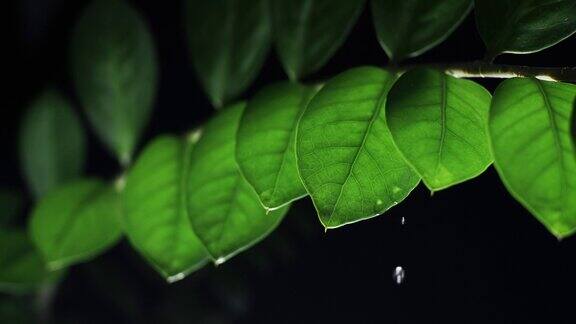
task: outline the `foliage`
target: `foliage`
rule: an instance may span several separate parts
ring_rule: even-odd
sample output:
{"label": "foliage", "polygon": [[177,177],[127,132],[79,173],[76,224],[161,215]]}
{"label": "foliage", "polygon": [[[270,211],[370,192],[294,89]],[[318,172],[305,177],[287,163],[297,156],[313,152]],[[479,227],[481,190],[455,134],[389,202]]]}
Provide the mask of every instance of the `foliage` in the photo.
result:
{"label": "foliage", "polygon": [[[0,241],[7,241],[0,254],[0,281],[35,285],[48,277],[42,263],[54,270],[98,257],[125,234],[133,246],[171,283],[212,261],[218,264],[259,242],[279,225],[292,202],[309,195],[326,230],[380,215],[405,199],[421,180],[432,191],[442,190],[478,176],[493,163],[510,193],[560,239],[576,231],[576,148],[574,144],[576,85],[533,78],[515,78],[503,82],[492,96],[478,83],[449,75],[440,67],[407,70],[401,67],[360,67],[347,70],[324,82],[305,85],[295,82],[321,69],[342,44],[364,5],[364,1],[286,0],[189,0],[185,11],[191,60],[201,84],[218,112],[205,125],[182,138],[166,134],[155,139],[130,163],[153,106],[158,66],[152,40],[140,15],[123,1],[104,0],[89,6],[79,21],[71,41],[71,65],[79,100],[97,135],[122,163],[122,175],[114,182],[81,177],[84,154],[84,132],[67,101],[51,89],[32,104],[23,122],[20,140],[23,172],[31,190],[40,200],[33,209],[29,225],[32,245],[22,231],[1,230]],[[543,50],[576,32],[576,3],[566,0],[538,0],[522,1],[476,0],[475,18],[490,60],[500,53],[525,53]],[[394,63],[422,54],[446,39],[471,10],[470,0],[426,1],[370,1],[377,38]],[[235,102],[257,75],[273,42],[290,81],[267,86],[247,101]],[[19,272],[17,281],[9,276]]]}

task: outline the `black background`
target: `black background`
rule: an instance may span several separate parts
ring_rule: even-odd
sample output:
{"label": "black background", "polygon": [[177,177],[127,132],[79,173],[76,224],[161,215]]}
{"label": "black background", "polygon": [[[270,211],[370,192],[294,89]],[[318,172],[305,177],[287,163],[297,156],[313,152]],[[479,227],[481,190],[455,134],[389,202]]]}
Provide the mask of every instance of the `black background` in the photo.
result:
{"label": "black background", "polygon": [[[507,193],[494,170],[490,169],[480,177],[431,196],[421,184],[406,200],[382,216],[325,233],[308,198],[296,203],[280,227],[263,242],[217,268],[210,265],[180,282],[169,285],[131,249],[126,241],[92,262],[73,267],[54,295],[51,317],[54,323],[148,322],[167,323],[422,323],[573,323],[576,310],[573,291],[576,287],[576,238],[569,238],[559,242]],[[68,42],[74,23],[88,1],[68,0],[21,0],[5,14],[11,22],[10,41],[3,51],[11,56],[4,63],[4,105],[0,108],[1,184],[25,191],[18,164],[17,147],[18,123],[27,104],[46,86],[55,85],[73,101],[80,112],[68,72]],[[183,133],[209,118],[214,112],[194,76],[189,60],[183,24],[183,4],[179,1],[130,1],[143,16],[153,34],[160,62],[160,82],[153,117],[141,144],[161,133]],[[324,80],[349,68],[361,65],[385,65],[388,59],[375,38],[369,11],[365,11],[344,45],[323,69],[308,79]],[[471,14],[449,39],[410,63],[471,61],[483,57],[484,47],[475,27],[474,18]],[[576,37],[539,53],[528,55],[503,55],[496,62],[540,66],[575,66]],[[87,174],[112,179],[120,170],[114,159],[91,133]],[[280,64],[272,50],[258,78],[243,97],[248,98],[264,85],[286,79]],[[398,287],[391,277],[396,265],[406,268],[406,281]],[[492,91],[499,80],[477,80]],[[23,303],[32,305],[33,298],[25,298]],[[406,225],[400,226],[401,217],[406,217]]]}

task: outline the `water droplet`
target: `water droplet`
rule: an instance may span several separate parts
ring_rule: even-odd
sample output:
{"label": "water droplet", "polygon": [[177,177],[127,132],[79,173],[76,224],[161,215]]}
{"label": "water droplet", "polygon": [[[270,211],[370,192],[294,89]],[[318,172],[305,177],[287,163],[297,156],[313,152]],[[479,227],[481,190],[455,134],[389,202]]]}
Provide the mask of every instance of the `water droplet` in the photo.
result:
{"label": "water droplet", "polygon": [[402,284],[405,279],[405,271],[402,266],[396,266],[394,270],[393,277],[394,281],[399,285]]}
{"label": "water droplet", "polygon": [[402,217],[401,220],[401,225],[405,225],[406,222],[405,217]]}
{"label": "water droplet", "polygon": [[214,261],[215,266],[216,265],[217,266],[223,264],[226,260],[226,258],[222,257],[220,257],[218,258]]}
{"label": "water droplet", "polygon": [[178,273],[178,274],[171,276],[167,278],[168,283],[172,283],[176,282],[185,278],[185,274],[183,273]]}

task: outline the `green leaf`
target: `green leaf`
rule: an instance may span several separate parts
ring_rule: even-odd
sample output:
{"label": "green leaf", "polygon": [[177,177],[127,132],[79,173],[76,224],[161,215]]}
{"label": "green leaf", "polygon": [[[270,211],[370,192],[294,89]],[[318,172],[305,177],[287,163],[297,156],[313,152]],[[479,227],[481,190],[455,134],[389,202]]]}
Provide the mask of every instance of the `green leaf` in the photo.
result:
{"label": "green leaf", "polygon": [[487,57],[492,58],[503,53],[530,53],[539,51],[554,45],[567,38],[576,32],[576,2],[572,0],[479,0],[475,0],[475,6],[476,18],[479,31],[487,47]]}
{"label": "green leaf", "polygon": [[570,235],[576,228],[576,160],[574,156],[576,152],[570,141],[570,118],[576,93],[576,85],[554,82],[548,82],[535,79],[526,79],[514,78],[501,83],[494,94],[490,114],[490,133],[496,168],[502,180],[512,195],[533,214],[556,236],[560,238]]}
{"label": "green leaf", "polygon": [[37,199],[57,186],[76,178],[81,174],[85,160],[85,134],[78,118],[67,100],[56,91],[51,89],[46,91],[32,104],[24,117],[21,125],[19,142],[20,157],[24,175],[30,189]]}
{"label": "green leaf", "polygon": [[49,272],[46,268],[40,256],[36,251],[32,243],[24,231],[16,230],[0,230],[0,291],[14,293],[24,293],[39,288],[42,284],[55,280],[62,275],[62,272]]}
{"label": "green leaf", "polygon": [[23,201],[21,195],[17,192],[13,190],[5,188],[0,188],[0,227],[3,227],[7,225],[12,223],[21,211],[23,207]]}
{"label": "green leaf", "polygon": [[123,197],[124,207],[125,231],[133,246],[145,256],[159,272],[163,274],[169,282],[173,282],[198,269],[207,263],[207,255],[205,249],[193,231],[189,222],[186,204],[186,188],[188,161],[191,151],[197,139],[195,135],[189,140],[181,140],[172,136],[163,136],[159,137],[149,144],[138,159],[128,175]]}
{"label": "green leaf", "polygon": [[318,87],[308,87],[301,85],[287,82],[283,82],[268,87],[259,92],[248,104],[242,116],[237,136],[236,151],[236,159],[243,175],[258,193],[260,200],[266,209],[272,210],[283,206],[306,195],[306,191],[299,177],[296,163],[295,148],[295,137],[297,122],[308,102],[317,91]]}
{"label": "green leaf", "polygon": [[361,67],[344,72],[328,82],[310,102],[300,120],[297,132],[296,147],[298,168],[303,182],[313,201],[321,222],[327,228],[333,228],[379,215],[404,199],[419,182],[419,177],[405,161],[395,146],[386,124],[384,105],[387,93],[395,80],[394,75],[374,67]]}
{"label": "green leaf", "polygon": [[395,84],[390,91],[386,105],[387,123],[396,145],[406,159],[420,175],[428,188],[434,192],[475,177],[485,171],[492,162],[487,127],[491,96],[487,90],[473,81],[458,79],[435,70],[418,69],[405,73]]}
{"label": "green leaf", "polygon": [[365,0],[271,0],[272,16],[276,48],[285,70],[292,81],[308,75],[320,69],[334,54],[344,42],[362,10]]}
{"label": "green leaf", "polygon": [[75,85],[81,102],[94,128],[101,139],[117,156],[124,166],[129,163],[139,138],[150,117],[156,90],[157,76],[157,64],[153,41],[141,16],[122,0],[100,0],[94,2],[85,11],[75,28],[72,43],[72,67]]}
{"label": "green leaf", "polygon": [[203,135],[198,142],[191,154],[190,159],[188,189],[188,213],[194,230],[216,263],[219,264],[256,243],[266,236],[279,224],[287,210],[285,207],[267,214],[261,204],[256,193],[239,172],[235,159],[236,132],[245,104],[241,103],[226,108],[206,124]]}
{"label": "green leaf", "polygon": [[391,60],[398,62],[410,57],[418,56],[434,47],[446,39],[463,21],[473,7],[473,0],[372,0],[372,10],[374,22],[379,42]]}
{"label": "green leaf", "polygon": [[265,60],[270,47],[271,25],[268,15],[268,8],[266,0],[220,0],[216,1],[196,0],[187,0],[187,29],[193,66],[200,81],[215,107],[219,108],[242,93],[254,80]]}
{"label": "green leaf", "polygon": [[121,235],[121,210],[119,195],[115,189],[101,181],[93,179],[82,179],[63,186],[45,196],[34,209],[30,224],[32,239],[41,253],[50,269],[58,269],[74,264],[86,261],[100,254],[117,242]]}

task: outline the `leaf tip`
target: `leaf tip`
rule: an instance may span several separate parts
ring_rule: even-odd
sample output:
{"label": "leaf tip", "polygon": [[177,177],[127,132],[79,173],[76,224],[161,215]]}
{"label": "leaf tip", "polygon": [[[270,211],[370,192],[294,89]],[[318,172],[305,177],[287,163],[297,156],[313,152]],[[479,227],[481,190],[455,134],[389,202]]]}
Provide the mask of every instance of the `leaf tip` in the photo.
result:
{"label": "leaf tip", "polygon": [[166,277],[166,281],[170,284],[172,284],[185,278],[186,277],[185,273],[179,272],[181,273],[179,273],[172,275]]}

